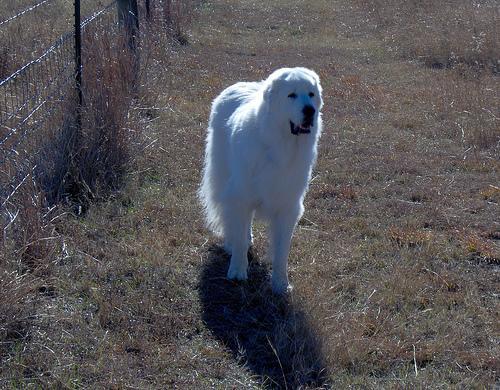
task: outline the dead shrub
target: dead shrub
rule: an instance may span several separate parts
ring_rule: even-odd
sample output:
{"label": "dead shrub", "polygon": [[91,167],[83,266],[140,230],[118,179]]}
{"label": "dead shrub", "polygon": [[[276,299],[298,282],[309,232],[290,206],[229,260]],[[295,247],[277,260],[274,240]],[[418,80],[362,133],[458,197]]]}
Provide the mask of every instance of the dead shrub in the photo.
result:
{"label": "dead shrub", "polygon": [[60,102],[51,102],[47,104],[55,106],[54,111],[47,119],[38,137],[31,140],[32,148],[37,151],[34,154],[34,163],[35,167],[34,171],[37,184],[45,199],[46,205],[50,207],[56,204],[65,198],[67,194],[66,181],[68,180],[72,157],[74,153],[74,148],[76,128],[76,120],[75,116],[76,104],[76,98],[73,91],[69,90],[62,98]]}
{"label": "dead shrub", "polygon": [[433,239],[431,231],[417,229],[408,227],[407,228],[397,227],[391,227],[388,232],[390,240],[394,242],[398,247],[405,248],[420,248],[430,244]]}
{"label": "dead shrub", "polygon": [[482,237],[481,235],[470,232],[463,232],[461,240],[462,246],[466,251],[470,260],[481,263],[496,265],[500,264],[500,246],[495,241],[495,234],[492,232],[484,234],[487,237]]}
{"label": "dead shrub", "polygon": [[85,49],[83,84],[84,105],[80,111],[81,128],[77,127],[76,98],[71,76],[66,79],[64,74],[59,75],[61,82],[58,86],[60,90],[44,103],[42,113],[26,123],[28,137],[18,147],[19,152],[9,158],[2,167],[1,175],[2,199],[0,220],[3,230],[1,241],[0,270],[0,358],[12,360],[18,346],[28,340],[39,298],[55,296],[56,288],[51,281],[62,248],[60,237],[56,230],[55,221],[61,214],[60,201],[69,200],[86,208],[91,199],[98,199],[120,187],[131,153],[132,137],[138,135],[127,127],[129,107],[132,101],[136,78],[134,59],[125,43],[125,39],[112,30],[93,30],[87,25],[84,44]]}
{"label": "dead shrub", "polygon": [[1,242],[4,251],[1,265],[5,269],[10,269],[22,274],[29,272],[40,274],[46,274],[57,251],[57,235],[51,222],[57,212],[56,208],[47,209],[44,194],[40,191],[32,172],[29,172],[2,205],[2,220],[3,234]]}

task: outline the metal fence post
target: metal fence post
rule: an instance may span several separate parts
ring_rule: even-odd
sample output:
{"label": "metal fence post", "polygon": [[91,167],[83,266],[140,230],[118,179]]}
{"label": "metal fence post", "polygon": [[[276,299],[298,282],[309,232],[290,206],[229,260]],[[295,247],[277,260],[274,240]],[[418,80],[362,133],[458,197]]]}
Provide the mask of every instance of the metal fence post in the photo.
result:
{"label": "metal fence post", "polygon": [[81,36],[81,17],[80,0],[74,0],[74,12],[75,54],[75,85],[77,96],[76,121],[77,133],[81,131],[81,110],[83,102],[82,85],[82,58],[81,51],[82,47]]}

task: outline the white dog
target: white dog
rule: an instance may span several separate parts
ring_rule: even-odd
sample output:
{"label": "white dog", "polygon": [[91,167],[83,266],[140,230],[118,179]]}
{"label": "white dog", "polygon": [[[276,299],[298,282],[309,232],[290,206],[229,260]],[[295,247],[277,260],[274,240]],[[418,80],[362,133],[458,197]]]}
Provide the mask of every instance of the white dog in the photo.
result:
{"label": "white dog", "polygon": [[303,212],[303,201],[317,153],[317,142],[321,134],[322,124],[320,111],[323,106],[319,76],[310,69],[298,67],[280,69],[272,73],[267,80],[259,82],[240,82],[224,90],[213,102],[206,143],[205,162],[202,182],[199,194],[204,207],[208,227],[217,235],[224,237],[226,251],[232,254],[227,278],[237,280],[247,280],[247,253],[252,241],[252,221],[255,214],[269,221],[270,231],[272,266],[272,288],[275,293],[285,293],[289,287],[287,265],[292,234],[296,224]]}

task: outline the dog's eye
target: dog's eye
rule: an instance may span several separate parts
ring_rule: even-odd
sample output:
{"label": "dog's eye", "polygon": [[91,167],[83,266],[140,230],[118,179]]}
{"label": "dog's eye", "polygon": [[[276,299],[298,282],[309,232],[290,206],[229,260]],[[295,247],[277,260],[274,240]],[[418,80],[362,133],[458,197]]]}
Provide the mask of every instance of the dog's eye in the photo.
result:
{"label": "dog's eye", "polygon": [[288,96],[288,97],[293,99],[297,98],[297,94],[295,93],[290,93]]}
{"label": "dog's eye", "polygon": [[316,95],[312,92],[310,92],[309,94],[309,98],[310,96],[311,98],[315,96]]}

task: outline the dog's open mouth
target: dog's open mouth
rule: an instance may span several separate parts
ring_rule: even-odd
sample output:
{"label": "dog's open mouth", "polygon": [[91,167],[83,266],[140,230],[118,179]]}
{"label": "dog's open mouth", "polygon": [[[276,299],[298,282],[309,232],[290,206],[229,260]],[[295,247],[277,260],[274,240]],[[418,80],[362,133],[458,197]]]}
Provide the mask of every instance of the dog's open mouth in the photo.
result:
{"label": "dog's open mouth", "polygon": [[304,123],[300,125],[295,125],[291,120],[290,122],[290,127],[291,133],[295,135],[304,134],[309,134],[311,131],[312,123]]}

